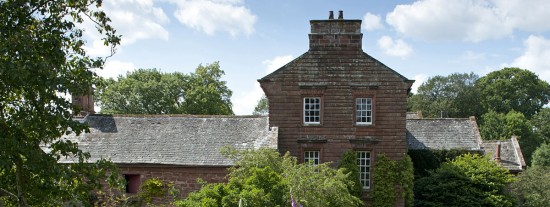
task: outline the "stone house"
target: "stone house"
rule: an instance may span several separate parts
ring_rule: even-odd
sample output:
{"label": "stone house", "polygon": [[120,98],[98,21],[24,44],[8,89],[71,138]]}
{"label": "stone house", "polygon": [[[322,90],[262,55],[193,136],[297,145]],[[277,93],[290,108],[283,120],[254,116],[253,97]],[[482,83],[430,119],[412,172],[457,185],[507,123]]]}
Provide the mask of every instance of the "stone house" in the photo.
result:
{"label": "stone house", "polygon": [[79,143],[80,148],[91,153],[91,162],[100,158],[108,158],[118,165],[128,182],[126,193],[135,193],[140,183],[151,177],[174,183],[184,196],[199,188],[195,178],[201,178],[209,182],[223,182],[229,166],[234,164],[218,152],[223,146],[233,146],[239,149],[275,148],[282,153],[288,152],[302,162],[320,163],[325,162],[337,162],[345,151],[352,150],[357,152],[360,171],[360,180],[365,191],[363,198],[368,200],[368,192],[377,185],[371,181],[377,155],[384,154],[395,160],[401,160],[409,148],[425,147],[429,148],[466,147],[474,149],[490,148],[491,144],[482,145],[476,123],[469,119],[432,121],[420,119],[421,115],[407,114],[407,98],[413,82],[364,52],[362,46],[361,20],[344,19],[341,10],[336,20],[331,13],[328,20],[310,20],[309,50],[281,68],[258,80],[269,101],[269,117],[259,116],[203,116],[181,115],[93,115],[93,95],[73,97],[74,104],[89,114],[80,119],[89,124],[91,132],[77,136],[71,135],[64,137]]}
{"label": "stone house", "polygon": [[368,191],[372,187],[371,178],[372,168],[376,166],[376,154],[385,154],[391,159],[400,160],[407,152],[406,129],[407,96],[414,81],[406,78],[364,52],[362,46],[361,20],[343,19],[343,14],[341,10],[337,19],[332,18],[332,12],[328,20],[310,20],[311,32],[309,36],[309,50],[281,68],[258,80],[269,101],[269,118],[270,126],[277,126],[279,130],[278,149],[282,152],[287,152],[305,162],[311,161],[315,163],[328,162],[337,162],[345,151],[350,150],[357,151],[360,158],[361,180],[364,189]]}

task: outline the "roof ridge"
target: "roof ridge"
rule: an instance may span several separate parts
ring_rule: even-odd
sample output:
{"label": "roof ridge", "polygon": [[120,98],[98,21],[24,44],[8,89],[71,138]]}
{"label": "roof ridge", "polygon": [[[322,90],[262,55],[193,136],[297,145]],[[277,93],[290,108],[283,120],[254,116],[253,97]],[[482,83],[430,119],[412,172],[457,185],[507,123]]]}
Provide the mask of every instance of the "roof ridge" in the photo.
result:
{"label": "roof ridge", "polygon": [[90,114],[89,117],[119,117],[140,118],[167,118],[171,117],[192,118],[265,118],[268,116],[262,115],[204,115],[182,114]]}

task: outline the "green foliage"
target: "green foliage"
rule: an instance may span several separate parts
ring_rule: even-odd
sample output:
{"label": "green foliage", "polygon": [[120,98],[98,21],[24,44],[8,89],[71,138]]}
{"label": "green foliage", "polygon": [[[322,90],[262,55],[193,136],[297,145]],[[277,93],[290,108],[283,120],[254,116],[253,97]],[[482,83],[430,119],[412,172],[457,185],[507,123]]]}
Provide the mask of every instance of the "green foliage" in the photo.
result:
{"label": "green foliage", "polygon": [[522,114],[512,110],[505,115],[491,110],[482,116],[482,122],[480,126],[480,133],[483,139],[488,140],[504,140],[509,139],[513,136],[517,136],[523,154],[525,158],[526,163],[530,164],[531,160],[531,156],[534,151],[541,143],[540,139],[537,135],[533,133],[531,122]]}
{"label": "green foliage", "polygon": [[535,133],[540,141],[546,143],[550,143],[550,108],[543,108],[543,109],[538,112],[540,113],[538,113],[532,117],[531,122],[535,130]]}
{"label": "green foliage", "polygon": [[373,173],[373,183],[375,183],[374,189],[372,190],[371,195],[373,198],[373,206],[380,207],[390,207],[395,205],[396,200],[397,196],[396,197],[395,181],[397,177],[397,172],[395,169],[397,165],[395,161],[391,160],[384,155],[381,154],[376,157],[377,161],[376,166]]}
{"label": "green foliage", "polygon": [[403,192],[399,197],[403,198],[405,202],[405,206],[413,206],[413,180],[414,180],[412,159],[408,156],[406,156],[400,161],[395,161],[388,158],[383,154],[379,154],[377,157],[376,167],[374,169],[373,178],[373,182],[375,185],[370,195],[373,197],[373,206],[380,207],[388,206],[387,207],[395,206],[398,196],[396,192],[396,186],[399,186]]}
{"label": "green foliage", "polygon": [[506,114],[498,113],[494,111],[490,111],[481,117],[483,121],[480,127],[480,133],[483,139],[488,140],[501,140],[510,139],[513,135],[517,136],[521,138],[528,138],[533,136],[532,131],[532,126],[530,122],[524,115],[520,113],[515,111],[511,111]]}
{"label": "green foliage", "polygon": [[506,114],[511,111],[516,111],[530,118],[543,108],[544,105],[547,104],[550,99],[550,85],[546,82],[539,79],[537,75],[530,71],[517,68],[505,68],[501,70],[492,72],[481,78],[477,81],[476,86],[479,90],[482,98],[481,101],[481,105],[485,111],[493,111]]}
{"label": "green foliage", "polygon": [[523,172],[518,176],[516,181],[512,184],[512,192],[519,196],[521,202],[521,206],[536,207],[541,207],[550,206],[550,188],[547,186],[550,186],[550,167],[546,166],[534,166],[529,168]]}
{"label": "green foliage", "polygon": [[483,121],[480,126],[480,133],[482,138],[486,140],[498,140],[507,139],[511,137],[511,135],[507,133],[506,128],[506,115],[502,113],[498,113],[492,110],[482,115]]}
{"label": "green foliage", "polygon": [[269,102],[266,96],[265,95],[261,97],[261,98],[258,102],[254,109],[253,114],[254,115],[265,115],[269,114]]}
{"label": "green foliage", "polygon": [[179,114],[184,113],[184,109],[182,105],[184,101],[184,93],[187,88],[188,76],[178,72],[170,73],[163,73],[156,69],[139,69],[133,72],[129,72],[124,76],[119,76],[118,80],[108,79],[101,79],[96,95],[102,108],[102,113],[113,114]]}
{"label": "green foliage", "polygon": [[360,197],[363,191],[363,188],[361,183],[359,179],[360,171],[360,170],[357,164],[357,155],[355,151],[353,151],[349,150],[349,151],[344,152],[338,164],[338,168],[343,170],[344,174],[348,174],[348,179],[354,184],[348,186],[348,191],[353,195],[357,197]]}
{"label": "green foliage", "polygon": [[215,62],[211,64],[199,65],[194,73],[190,74],[188,89],[185,92],[185,101],[183,105],[186,110],[185,113],[190,114],[215,115],[233,115],[231,99],[232,92],[226,85],[226,81],[222,81],[221,77],[226,73],[220,69],[219,62]]}
{"label": "green foliage", "polygon": [[415,197],[417,206],[515,206],[515,198],[506,191],[506,187],[513,181],[513,177],[509,174],[507,170],[497,165],[486,157],[475,154],[466,154],[458,157],[454,160],[443,163],[441,167],[432,172],[430,176],[419,179],[415,182]]}
{"label": "green foliage", "polygon": [[437,76],[431,77],[419,87],[417,93],[409,97],[408,104],[409,111],[421,111],[424,117],[431,118],[463,117],[478,116],[482,114],[478,103],[480,98],[478,90],[475,86],[475,82],[478,80],[479,76],[473,73],[454,73],[448,76]]}
{"label": "green foliage", "polygon": [[407,155],[403,157],[403,159],[398,163],[397,167],[397,171],[398,171],[400,175],[397,179],[399,184],[403,190],[402,195],[404,199],[404,201],[405,207],[412,207],[414,202],[414,169],[412,160],[410,156]]}
{"label": "green foliage", "polygon": [[304,206],[358,206],[361,202],[358,198],[350,194],[347,189],[350,184],[346,174],[341,170],[336,170],[329,167],[327,163],[315,166],[297,163],[296,159],[288,154],[282,156],[274,150],[268,149],[238,151],[227,147],[223,152],[227,156],[235,160],[235,165],[230,170],[228,184],[204,184],[200,191],[193,192],[184,200],[175,201],[173,205],[183,206],[290,206],[290,195]]}
{"label": "green foliage", "polygon": [[409,150],[408,154],[411,158],[413,163],[414,173],[415,179],[422,178],[430,175],[430,171],[432,171],[440,167],[441,163],[452,160],[461,155],[470,153],[483,154],[483,151],[473,152],[471,150],[457,149],[444,150],[430,149],[426,149],[424,150]]}
{"label": "green foliage", "polygon": [[534,152],[532,156],[532,161],[531,165],[533,166],[550,167],[550,144],[546,143],[548,144],[543,144],[537,148]]}
{"label": "green foliage", "polygon": [[[110,20],[100,8],[102,0],[84,0],[80,1],[68,0],[53,1],[41,0],[31,1],[9,0],[0,2],[0,134],[1,140],[0,151],[0,199],[5,206],[41,206],[90,205],[90,199],[94,190],[100,189],[103,181],[109,177],[109,184],[117,185],[116,167],[103,159],[94,163],[86,163],[90,155],[79,150],[77,144],[59,138],[63,135],[72,133],[79,134],[87,131],[87,127],[72,119],[73,112],[79,112],[60,94],[84,94],[92,86],[94,74],[91,68],[101,68],[105,61],[103,57],[93,58],[89,57],[84,50],[85,42],[81,26],[84,20],[93,24],[103,39],[106,46],[110,46],[113,52],[115,46],[119,44],[120,38],[115,35],[115,29],[110,26]],[[58,164],[59,159],[69,157],[77,163],[71,164]],[[49,149],[45,151],[40,146],[44,146]]]}
{"label": "green foliage", "polygon": [[108,79],[100,79],[100,83],[96,95],[102,107],[102,113],[125,114],[202,114],[225,115],[233,114],[230,100],[232,93],[226,86],[226,82],[220,80],[224,72],[219,67],[218,62],[204,66],[199,65],[195,72],[190,74],[185,74],[177,72],[169,73],[163,73],[156,69],[139,69],[129,73],[125,76],[119,76],[118,80]]}
{"label": "green foliage", "polygon": [[151,203],[153,198],[156,197],[163,197],[167,195],[167,191],[171,186],[171,184],[167,184],[161,180],[157,179],[158,178],[147,179],[144,183],[143,182],[140,186],[139,193],[138,191],[138,196],[141,200],[146,202],[147,204]]}

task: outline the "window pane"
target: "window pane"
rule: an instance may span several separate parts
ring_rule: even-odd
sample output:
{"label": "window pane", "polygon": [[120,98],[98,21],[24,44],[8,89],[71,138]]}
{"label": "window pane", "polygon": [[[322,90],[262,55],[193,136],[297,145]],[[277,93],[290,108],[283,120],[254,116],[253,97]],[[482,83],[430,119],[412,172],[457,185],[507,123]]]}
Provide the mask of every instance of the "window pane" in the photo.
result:
{"label": "window pane", "polygon": [[356,101],[356,123],[359,124],[371,124],[372,122],[372,98],[357,98]]}
{"label": "window pane", "polygon": [[304,162],[313,165],[318,165],[320,163],[319,152],[320,151],[305,151],[304,154]]}
{"label": "window pane", "polygon": [[357,162],[360,170],[359,177],[361,183],[363,187],[363,189],[369,189],[370,187],[370,152],[368,151],[357,151]]}
{"label": "window pane", "polygon": [[319,124],[320,122],[320,110],[321,106],[320,99],[319,97],[307,97],[309,98],[304,98],[304,123],[310,123]]}

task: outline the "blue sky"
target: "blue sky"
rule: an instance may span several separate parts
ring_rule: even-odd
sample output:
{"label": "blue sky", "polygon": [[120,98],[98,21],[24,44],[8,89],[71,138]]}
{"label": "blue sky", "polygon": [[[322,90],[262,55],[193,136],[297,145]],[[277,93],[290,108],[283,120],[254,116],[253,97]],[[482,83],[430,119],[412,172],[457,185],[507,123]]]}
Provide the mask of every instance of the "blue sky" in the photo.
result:
{"label": "blue sky", "polygon": [[[255,81],[307,51],[308,47],[309,20],[327,19],[329,11],[343,10],[345,19],[363,19],[363,50],[406,77],[417,81],[414,89],[429,77],[436,75],[446,75],[457,72],[472,72],[482,75],[501,68],[513,66],[531,70],[550,83],[550,1],[544,0],[430,0],[410,1],[382,0],[162,0],[104,0],[104,8],[113,21],[113,25],[123,37],[122,44],[98,74],[105,77],[114,77],[139,68],[157,68],[164,72],[192,73],[199,64],[208,64],[218,60],[226,75],[222,78],[233,92],[232,100],[234,112],[239,115],[251,114],[255,105],[263,93]],[[107,49],[102,47],[92,29],[88,28],[86,33],[88,40],[87,50],[89,54],[102,56],[107,54]]]}

